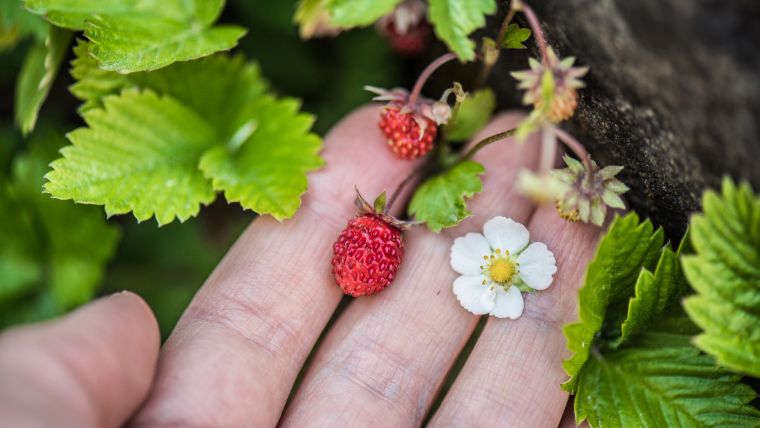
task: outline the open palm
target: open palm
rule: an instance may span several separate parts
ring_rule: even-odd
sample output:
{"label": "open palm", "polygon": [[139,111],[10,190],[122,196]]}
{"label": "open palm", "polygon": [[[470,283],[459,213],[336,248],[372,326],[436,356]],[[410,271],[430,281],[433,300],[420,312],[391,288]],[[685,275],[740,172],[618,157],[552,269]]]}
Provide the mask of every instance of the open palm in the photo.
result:
{"label": "open palm", "polygon": [[[561,327],[576,317],[577,289],[600,232],[598,228],[563,222],[551,207],[537,208],[518,195],[513,186],[518,170],[537,164],[539,144],[504,141],[481,150],[474,158],[486,166],[483,192],[470,203],[474,215],[456,227],[435,235],[418,226],[405,234],[406,255],[395,282],[379,295],[353,300],[325,331],[343,295],[331,276],[332,243],[354,213],[354,185],[370,196],[394,187],[416,167],[416,163],[396,160],[386,148],[376,127],[378,108],[368,106],[350,115],[326,136],[326,168],[312,175],[303,207],[294,219],[281,223],[262,216],[243,234],[192,301],[159,355],[158,327],[148,308],[135,295],[123,294],[101,300],[59,321],[9,331],[0,338],[0,419],[12,426],[118,426],[126,423],[139,427],[388,426],[418,426],[425,420],[453,364],[476,327],[479,318],[461,309],[450,289],[457,274],[449,267],[449,252],[454,237],[480,230],[485,220],[501,214],[527,225],[533,240],[544,241],[556,256],[558,269],[552,288],[526,297],[524,314],[517,320],[489,319],[465,364],[428,425],[433,426],[520,426],[552,427],[559,425],[569,396],[558,386],[566,378],[560,364],[567,354]],[[506,113],[489,125],[484,135],[512,128],[520,116]],[[324,335],[291,397],[294,383],[323,331]]]}

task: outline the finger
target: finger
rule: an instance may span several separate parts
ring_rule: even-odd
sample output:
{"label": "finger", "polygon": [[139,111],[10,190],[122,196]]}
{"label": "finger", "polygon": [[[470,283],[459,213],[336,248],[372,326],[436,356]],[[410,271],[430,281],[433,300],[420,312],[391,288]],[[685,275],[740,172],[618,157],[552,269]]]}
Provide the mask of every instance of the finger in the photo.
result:
{"label": "finger", "polygon": [[558,269],[550,289],[526,296],[523,316],[516,320],[489,319],[470,356],[432,421],[431,426],[456,426],[464,423],[475,426],[501,426],[505,420],[515,426],[557,426],[561,419],[569,395],[559,387],[566,378],[561,361],[568,356],[562,331],[562,326],[576,318],[577,292],[601,232],[600,228],[578,223],[567,223],[558,216],[553,206],[543,206],[537,210],[530,222],[531,241],[544,242],[556,257]]}
{"label": "finger", "polygon": [[125,292],[100,299],[67,316],[54,321],[10,330],[0,336],[0,418],[4,427],[121,427],[146,397],[154,375],[160,340],[157,323],[148,306],[136,295]]}
{"label": "finger", "polygon": [[[450,234],[433,234],[418,226],[405,235],[405,259],[394,284],[379,295],[356,300],[339,318],[322,345],[285,415],[282,426],[398,426],[419,425],[433,397],[457,354],[473,330],[478,318],[464,311],[449,290],[455,277],[449,266]],[[479,228],[485,218],[498,214],[505,214],[525,222],[531,213],[530,204],[514,192],[512,184],[518,171],[537,162],[537,146],[534,141],[519,146],[512,141],[503,141],[483,149],[475,158],[486,166],[482,193],[473,200],[470,206],[475,216],[463,222],[454,233],[458,234]],[[482,138],[513,127],[520,119],[519,114],[502,115],[481,133]]]}
{"label": "finger", "polygon": [[330,262],[333,243],[341,230],[356,213],[353,202],[355,185],[369,198],[395,186],[413,170],[415,163],[397,160],[388,149],[376,125],[380,111],[378,107],[367,107],[359,110],[340,123],[325,139],[325,168],[310,176],[310,190],[305,196],[303,206],[294,219],[279,223],[267,217],[259,218],[247,229],[194,298],[162,351],[157,381],[150,399],[133,424],[140,426],[272,426],[276,424],[294,381],[308,354],[343,295],[332,278]]}

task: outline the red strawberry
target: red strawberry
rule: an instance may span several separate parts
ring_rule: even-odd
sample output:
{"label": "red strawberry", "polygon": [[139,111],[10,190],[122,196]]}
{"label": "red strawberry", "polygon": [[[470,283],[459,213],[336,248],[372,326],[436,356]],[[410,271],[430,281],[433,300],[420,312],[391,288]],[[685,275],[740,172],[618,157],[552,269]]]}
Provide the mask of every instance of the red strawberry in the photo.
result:
{"label": "red strawberry", "polygon": [[385,209],[385,193],[375,201],[374,207],[370,206],[357,192],[357,204],[363,213],[351,220],[339,236],[333,247],[332,271],[337,285],[341,287],[344,293],[356,297],[374,294],[381,291],[391,284],[402,261],[404,251],[402,233],[409,225],[381,212]]}
{"label": "red strawberry", "polygon": [[[387,138],[387,142],[392,151],[401,159],[413,160],[425,155],[432,149],[437,133],[437,126],[435,122],[427,117],[421,117],[417,116],[413,113],[402,113],[397,107],[389,106],[382,112],[379,124],[380,129]],[[424,132],[420,132],[420,123],[424,124],[425,128]]]}

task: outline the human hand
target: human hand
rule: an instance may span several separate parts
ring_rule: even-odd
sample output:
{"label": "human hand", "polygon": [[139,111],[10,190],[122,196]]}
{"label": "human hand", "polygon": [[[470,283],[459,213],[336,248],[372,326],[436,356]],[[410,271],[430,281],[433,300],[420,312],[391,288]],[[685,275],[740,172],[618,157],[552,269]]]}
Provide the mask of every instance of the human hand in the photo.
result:
{"label": "human hand", "polygon": [[[12,426],[117,426],[128,422],[134,426],[221,426],[410,426],[422,424],[456,358],[475,329],[478,319],[460,307],[450,288],[457,275],[449,266],[449,251],[454,238],[481,229],[484,221],[501,214],[527,225],[532,239],[546,243],[557,259],[558,270],[550,289],[525,297],[525,311],[519,320],[488,319],[475,347],[428,425],[433,426],[558,426],[569,396],[558,386],[566,379],[561,364],[567,353],[561,327],[576,318],[577,290],[600,233],[599,228],[562,221],[551,206],[536,208],[518,195],[513,187],[518,170],[537,164],[539,147],[534,140],[521,145],[506,140],[481,150],[474,159],[486,165],[483,190],[469,205],[474,215],[455,228],[434,235],[419,226],[405,233],[406,256],[394,283],[379,295],[353,300],[334,322],[304,371],[304,376],[290,400],[291,390],[311,351],[343,296],[330,274],[333,242],[354,213],[354,185],[370,196],[395,187],[418,164],[394,159],[376,128],[378,109],[370,106],[351,114],[326,137],[326,168],[312,175],[304,204],[295,219],[280,224],[265,216],[254,221],[199,291],[158,356],[158,332],[152,313],[136,296],[126,293],[104,298],[58,321],[11,330],[0,337],[0,420]],[[520,116],[508,114],[497,117],[482,136],[514,127]]]}

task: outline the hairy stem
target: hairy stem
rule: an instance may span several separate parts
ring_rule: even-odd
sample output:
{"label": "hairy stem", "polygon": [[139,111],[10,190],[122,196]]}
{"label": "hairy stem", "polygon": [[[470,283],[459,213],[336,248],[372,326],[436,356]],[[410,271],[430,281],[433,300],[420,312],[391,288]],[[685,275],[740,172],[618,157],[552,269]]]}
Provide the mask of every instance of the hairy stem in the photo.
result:
{"label": "hairy stem", "polygon": [[414,170],[398,185],[392,194],[386,205],[385,209],[385,213],[390,213],[393,206],[400,196],[404,192],[404,188],[412,182],[418,175],[422,173],[425,168],[424,164]]}
{"label": "hairy stem", "polygon": [[522,1],[521,8],[522,12],[524,13],[534,34],[542,56],[542,60],[544,64],[548,64],[547,53],[547,43],[542,30],[538,19],[535,13],[531,7],[523,2]]}
{"label": "hairy stem", "polygon": [[590,155],[583,145],[568,133],[555,126],[554,131],[557,136],[574,154],[580,158],[586,169],[586,175],[589,180],[593,173]]}
{"label": "hairy stem", "polygon": [[469,160],[479,151],[485,147],[493,143],[507,138],[513,136],[517,129],[515,128],[509,130],[495,134],[484,139],[475,144],[472,148],[461,156],[460,161],[461,162]]}
{"label": "hairy stem", "polygon": [[424,85],[433,72],[446,63],[455,59],[456,59],[456,55],[452,53],[446,53],[429,64],[421,73],[415,83],[409,98],[409,104],[414,105],[418,98]]}
{"label": "hairy stem", "polygon": [[[517,10],[511,7],[505,17],[495,40],[495,48],[498,53],[502,48],[506,36],[507,30],[517,11]],[[477,87],[483,86],[486,82],[492,71],[498,59],[498,54],[495,61],[491,62],[486,59],[488,58],[483,58],[483,66],[477,79]]]}
{"label": "hairy stem", "polygon": [[496,45],[499,50],[503,45],[509,25],[513,19],[517,11],[511,6],[505,18],[502,23],[496,39]]}

